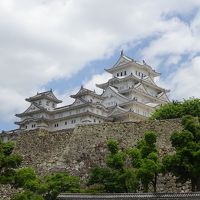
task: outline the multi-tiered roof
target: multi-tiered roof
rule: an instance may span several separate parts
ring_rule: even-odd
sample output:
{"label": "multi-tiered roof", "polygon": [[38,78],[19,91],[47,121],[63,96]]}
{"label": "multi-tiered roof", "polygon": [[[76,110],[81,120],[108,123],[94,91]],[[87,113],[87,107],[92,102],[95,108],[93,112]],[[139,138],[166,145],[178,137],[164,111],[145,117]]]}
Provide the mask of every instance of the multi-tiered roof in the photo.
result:
{"label": "multi-tiered roof", "polygon": [[97,84],[97,88],[98,87],[104,90],[103,95],[104,99],[101,103],[111,110],[109,115],[112,119],[113,116],[115,120],[117,118],[120,120],[140,120],[145,118],[149,116],[155,109],[161,105],[169,101],[167,94],[169,91],[157,85],[153,79],[158,76],[161,74],[152,69],[152,66],[147,65],[144,60],[142,64],[132,59],[125,55],[121,51],[121,54],[117,62],[112,67],[104,70],[114,75],[113,77],[105,83],[101,84]]}
{"label": "multi-tiered roof", "polygon": [[28,130],[38,128],[44,128],[52,131],[70,128],[74,128],[76,124],[91,123],[100,123],[104,121],[137,121],[145,119],[151,115],[151,114],[156,108],[169,101],[167,94],[169,91],[157,85],[153,79],[161,74],[157,72],[144,62],[140,63],[123,54],[122,52],[117,62],[111,67],[105,70],[113,75],[113,77],[105,83],[96,85],[103,90],[103,94],[99,95],[92,91],[81,86],[80,90],[75,94],[70,96],[75,99],[72,104],[64,106],[57,107],[57,104],[63,102],[57,98],[52,91],[52,90],[40,93],[26,99],[31,104],[27,110],[22,113],[15,115],[21,119],[20,122],[15,123],[21,126],[19,128]]}

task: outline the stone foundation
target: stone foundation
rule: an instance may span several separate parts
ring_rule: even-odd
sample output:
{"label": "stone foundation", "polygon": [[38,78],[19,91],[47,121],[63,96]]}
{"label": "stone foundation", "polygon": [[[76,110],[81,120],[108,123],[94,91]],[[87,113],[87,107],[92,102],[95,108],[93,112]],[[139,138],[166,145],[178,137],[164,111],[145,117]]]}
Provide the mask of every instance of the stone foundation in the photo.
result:
{"label": "stone foundation", "polygon": [[[161,156],[174,152],[169,139],[172,132],[182,130],[181,124],[179,119],[175,119],[173,120],[149,121],[138,122],[136,123],[131,122],[115,123],[107,123],[88,125],[78,125],[75,129],[67,130],[51,133],[42,130],[25,132],[20,134],[17,139],[15,152],[16,152],[22,155],[24,159],[23,166],[31,166],[40,174],[44,174],[56,171],[63,171],[67,170],[70,174],[80,176],[83,183],[88,176],[89,170],[96,165],[100,166],[104,166],[105,156],[107,152],[106,145],[107,140],[112,138],[117,140],[122,148],[129,146],[135,146],[139,140],[143,137],[145,132],[152,130],[156,131],[158,135],[158,139],[157,144],[159,148]],[[189,183],[184,185],[175,183],[175,178],[169,174],[163,177],[159,175],[158,184],[158,192],[189,192]]]}

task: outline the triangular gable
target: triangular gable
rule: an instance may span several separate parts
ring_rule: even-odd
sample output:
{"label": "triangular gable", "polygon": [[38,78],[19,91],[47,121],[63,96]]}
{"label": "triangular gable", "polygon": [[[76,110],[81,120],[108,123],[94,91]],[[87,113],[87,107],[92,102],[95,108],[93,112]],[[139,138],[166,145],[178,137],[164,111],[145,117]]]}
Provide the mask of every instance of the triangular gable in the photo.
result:
{"label": "triangular gable", "polygon": [[142,83],[139,83],[135,85],[134,88],[139,91],[144,93],[148,94],[148,93],[146,89]]}
{"label": "triangular gable", "polygon": [[28,109],[23,112],[26,113],[27,113],[35,111],[40,110],[35,104],[31,104],[28,108]]}
{"label": "triangular gable", "polygon": [[49,94],[48,92],[46,96],[50,98],[51,99],[56,100],[54,101],[59,101],[55,95],[54,95],[52,91],[49,92]]}
{"label": "triangular gable", "polygon": [[156,85],[152,78],[148,76],[144,77],[143,80],[145,80],[145,81],[150,83],[154,85]]}
{"label": "triangular gable", "polygon": [[88,89],[81,87],[79,91],[78,91],[76,95],[78,95],[86,92],[89,91]]}
{"label": "triangular gable", "polygon": [[128,99],[128,98],[119,93],[117,89],[111,86],[109,86],[109,88],[108,86],[102,95],[102,97],[111,97],[109,98],[113,97],[113,96],[118,98],[122,100],[123,101],[127,101]]}
{"label": "triangular gable", "polygon": [[126,110],[118,106],[117,106],[109,113],[108,117],[109,115],[109,117],[118,115],[128,112]]}
{"label": "triangular gable", "polygon": [[82,85],[80,89],[75,95],[71,95],[70,97],[75,98],[77,98],[83,95],[87,95],[85,94],[89,95],[88,94],[92,96],[94,96],[98,98],[99,97],[100,99],[100,95],[96,94],[95,91],[92,91],[83,87]]}
{"label": "triangular gable", "polygon": [[52,90],[49,91],[38,93],[35,95],[31,97],[24,99],[29,102],[34,102],[35,100],[44,99],[46,98],[53,101],[57,103],[61,103],[62,101],[58,99],[57,98],[53,93]]}
{"label": "triangular gable", "polygon": [[72,106],[76,106],[81,105],[87,103],[83,100],[84,99],[79,98],[75,99],[75,101],[70,105]]}
{"label": "triangular gable", "polygon": [[126,56],[120,56],[120,57],[117,62],[113,67],[114,68],[118,66],[119,66],[130,63],[131,61],[132,63],[132,59],[131,59]]}
{"label": "triangular gable", "polygon": [[118,93],[117,89],[112,88],[114,87],[109,86],[104,92],[102,95],[102,97],[106,97],[102,102],[102,104],[106,107],[115,106],[116,104],[118,105],[122,103],[124,103],[130,100],[126,97]]}

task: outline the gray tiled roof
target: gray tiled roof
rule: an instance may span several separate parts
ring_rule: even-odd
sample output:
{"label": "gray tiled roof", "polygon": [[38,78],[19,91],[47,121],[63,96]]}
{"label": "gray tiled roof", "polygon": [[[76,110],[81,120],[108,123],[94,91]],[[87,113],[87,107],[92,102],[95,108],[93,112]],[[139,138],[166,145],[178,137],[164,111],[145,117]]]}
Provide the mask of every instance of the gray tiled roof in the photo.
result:
{"label": "gray tiled roof", "polygon": [[118,199],[118,200],[122,199],[131,200],[131,199],[136,200],[146,199],[157,200],[172,200],[170,199],[179,200],[183,199],[192,200],[200,200],[200,193],[198,192],[194,193],[158,193],[154,194],[150,193],[136,193],[110,194],[60,194],[57,199],[60,200],[77,200],[92,199],[99,200],[106,199],[113,200]]}

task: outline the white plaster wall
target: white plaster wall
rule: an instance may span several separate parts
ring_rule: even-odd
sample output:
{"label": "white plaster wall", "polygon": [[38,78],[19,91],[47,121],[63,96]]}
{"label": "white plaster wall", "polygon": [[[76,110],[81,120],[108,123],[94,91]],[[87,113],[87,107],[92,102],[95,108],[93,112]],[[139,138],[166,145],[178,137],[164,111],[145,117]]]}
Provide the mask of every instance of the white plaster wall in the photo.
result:
{"label": "white plaster wall", "polygon": [[[37,123],[35,122],[30,122],[25,125],[26,126],[27,126],[26,130],[32,130],[37,128]],[[35,125],[35,127],[32,127],[32,125]]]}
{"label": "white plaster wall", "polygon": [[129,105],[125,107],[124,108],[128,110],[131,110],[139,114],[147,117],[150,116],[150,115],[154,109],[153,108],[143,107],[142,105],[138,105],[132,104],[133,105]]}
{"label": "white plaster wall", "polygon": [[43,107],[49,109],[47,110],[52,110],[56,108],[57,106],[57,104],[52,101],[51,101],[47,99],[43,99],[35,101],[37,104]]}
{"label": "white plaster wall", "polygon": [[121,99],[119,98],[121,97],[111,96],[107,98],[101,103],[106,107],[110,107],[121,104],[122,103],[123,103],[125,102]]}
{"label": "white plaster wall", "polygon": [[[148,76],[149,74],[147,70],[143,69],[142,69],[138,66],[136,65],[138,64],[133,63],[132,64],[124,66],[124,67],[120,69],[115,71],[113,74],[114,77],[121,77],[129,76],[131,73],[139,78],[141,78],[140,76],[136,75],[136,71],[137,71],[144,74],[144,75]],[[126,70],[126,76],[124,73]],[[119,76],[116,75],[119,74]],[[122,72],[122,76],[121,75]]]}
{"label": "white plaster wall", "polygon": [[89,102],[94,102],[92,103],[100,102],[100,99],[95,97],[91,95],[86,95],[82,97],[83,99]]}
{"label": "white plaster wall", "polygon": [[[73,118],[64,120],[56,121],[49,126],[49,130],[51,131],[55,131],[65,129],[73,128],[77,125],[80,124],[84,124],[83,120],[84,121],[91,121],[88,123],[100,123],[104,121],[100,118],[91,116],[87,115],[89,116],[79,117]],[[58,126],[55,126],[55,124],[57,125],[58,123]],[[67,124],[64,123],[67,122]]]}

